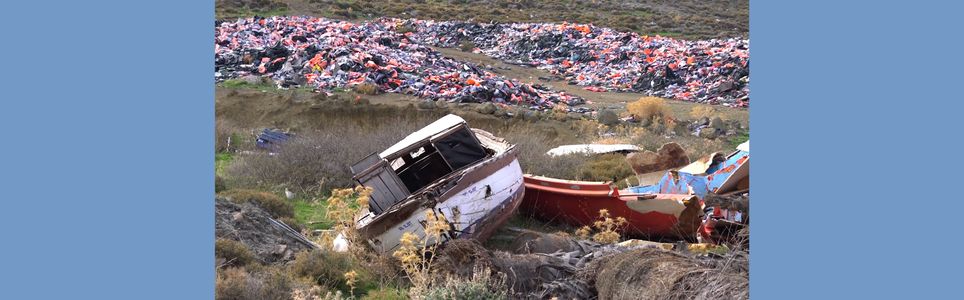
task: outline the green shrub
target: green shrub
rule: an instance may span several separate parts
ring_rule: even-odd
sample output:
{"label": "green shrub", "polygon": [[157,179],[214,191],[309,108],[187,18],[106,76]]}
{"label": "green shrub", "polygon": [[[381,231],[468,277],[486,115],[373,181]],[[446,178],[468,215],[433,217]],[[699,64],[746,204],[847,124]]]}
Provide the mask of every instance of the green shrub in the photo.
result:
{"label": "green shrub", "polygon": [[252,190],[240,189],[224,191],[218,194],[238,203],[243,203],[248,202],[253,203],[266,210],[273,218],[294,217],[294,209],[292,205],[280,196],[271,193]]}
{"label": "green shrub", "polygon": [[215,243],[215,257],[224,259],[227,266],[232,266],[237,267],[246,265],[255,261],[255,258],[248,248],[243,244],[237,241],[226,239],[222,239],[218,238]]}
{"label": "green shrub", "polygon": [[424,300],[455,300],[464,299],[487,300],[500,300],[507,299],[507,289],[504,276],[499,278],[494,279],[488,275],[490,271],[475,269],[472,278],[464,278],[449,277],[441,284],[437,284],[422,295]]}
{"label": "green shrub", "polygon": [[406,292],[398,289],[390,288],[381,288],[374,290],[370,291],[360,300],[405,300],[409,299],[409,298]]}
{"label": "green shrub", "polygon": [[323,250],[316,250],[312,251],[302,252],[297,254],[295,260],[290,263],[290,271],[293,275],[309,279],[322,286],[348,292],[351,290],[345,278],[345,274],[351,271],[357,272],[357,281],[355,285],[355,291],[367,290],[373,288],[372,278],[369,273],[353,264],[351,259],[350,254]]}

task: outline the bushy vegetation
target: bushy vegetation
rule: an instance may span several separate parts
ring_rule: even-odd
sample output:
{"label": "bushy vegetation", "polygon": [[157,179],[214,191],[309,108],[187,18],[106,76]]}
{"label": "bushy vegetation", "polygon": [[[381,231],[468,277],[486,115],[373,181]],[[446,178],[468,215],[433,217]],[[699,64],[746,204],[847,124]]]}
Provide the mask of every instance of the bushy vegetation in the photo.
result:
{"label": "bushy vegetation", "polygon": [[291,140],[275,155],[246,155],[238,158],[225,170],[231,180],[242,186],[265,189],[281,186],[289,186],[303,193],[321,194],[332,189],[352,186],[349,165],[373,153],[380,152],[405,136],[434,120],[435,116],[424,118],[387,114],[350,110],[335,112],[322,119],[317,120],[315,130],[298,133],[296,137]]}
{"label": "bushy vegetation", "polygon": [[242,189],[233,189],[219,193],[219,195],[237,203],[243,203],[248,202],[253,203],[266,210],[273,218],[294,217],[294,207],[286,200],[277,195],[271,193],[254,190]]}
{"label": "bushy vegetation", "polygon": [[449,224],[443,216],[436,215],[434,211],[426,211],[425,231],[425,235],[421,238],[410,232],[405,232],[400,239],[400,245],[393,255],[399,262],[413,286],[410,292],[415,295],[419,295],[427,290],[430,286],[434,278],[434,272],[433,265],[436,253],[439,246],[436,242],[442,240],[443,236],[450,228]]}
{"label": "bushy vegetation", "polygon": [[[222,171],[229,187],[277,190],[284,185],[302,194],[313,195],[325,194],[332,189],[352,186],[350,164],[360,160],[366,156],[383,150],[414,131],[444,115],[443,109],[421,110],[405,107],[387,107],[375,105],[350,105],[342,107],[333,106],[321,112],[313,112],[311,127],[305,127],[275,155],[256,154],[236,155]],[[540,113],[537,119],[522,116],[507,119],[472,112],[458,111],[473,127],[484,129],[516,145],[521,165],[526,173],[569,179],[601,181],[625,178],[632,174],[630,168],[617,156],[590,157],[585,155],[549,156],[544,153],[559,145],[594,142],[629,143],[654,151],[667,141],[665,132],[656,132],[654,128],[645,128],[631,125],[601,126],[595,121],[579,120],[560,122],[547,119],[548,115]],[[692,159],[729,147],[723,140],[705,140],[684,132],[673,139],[685,147]],[[666,116],[671,114],[663,99],[642,99],[636,112],[646,112],[651,116]],[[318,223],[313,229],[325,229],[325,225]],[[301,222],[318,221],[299,218]],[[310,201],[302,204],[310,207]]]}
{"label": "bushy vegetation", "polygon": [[353,89],[356,93],[364,95],[375,95],[379,93],[380,91],[379,87],[374,84],[370,83],[362,83],[357,85],[353,87]]}
{"label": "bushy vegetation", "polygon": [[698,105],[700,106],[695,106],[691,109],[690,113],[690,117],[694,119],[706,118],[710,118],[718,115],[718,111],[715,107],[707,105]]}
{"label": "bushy vegetation", "polygon": [[507,299],[508,295],[507,291],[508,287],[506,283],[504,274],[496,274],[496,276],[491,276],[491,270],[483,268],[474,268],[472,278],[448,277],[440,284],[436,284],[429,289],[421,298],[425,300],[455,300],[466,299],[489,300],[498,300]]}
{"label": "bushy vegetation", "polygon": [[223,264],[226,266],[233,266],[235,267],[247,265],[255,261],[255,258],[248,248],[242,243],[232,240],[218,238],[215,243],[215,257],[220,258],[224,260]]}
{"label": "bushy vegetation", "polygon": [[595,221],[592,227],[588,226],[584,226],[578,229],[575,233],[579,238],[587,239],[591,237],[593,241],[605,244],[611,244],[619,242],[621,238],[619,231],[627,224],[627,220],[623,217],[619,217],[613,218],[607,209],[600,209],[597,221]]}
{"label": "bushy vegetation", "polygon": [[287,273],[278,268],[255,268],[251,270],[244,267],[230,267],[222,270],[218,270],[215,285],[215,299],[237,299],[246,300],[275,299],[279,300],[290,299],[293,291],[296,286],[304,285],[299,283]]}
{"label": "bushy vegetation", "polygon": [[349,284],[345,274],[354,271],[356,275],[355,279],[356,281],[355,286],[363,285],[368,286],[372,285],[370,275],[356,264],[348,253],[335,252],[324,250],[316,250],[312,251],[299,253],[290,265],[292,274],[301,277],[305,277],[322,286],[347,292],[353,289]]}
{"label": "bushy vegetation", "polygon": [[589,158],[580,168],[581,178],[585,178],[588,180],[610,180],[618,183],[620,180],[634,175],[633,170],[626,161],[626,157],[622,154],[615,153],[599,155]]}
{"label": "bushy vegetation", "polygon": [[636,101],[627,104],[627,111],[631,114],[635,115],[642,119],[654,121],[651,123],[661,123],[656,120],[659,119],[664,121],[673,119],[672,111],[667,104],[665,99],[657,97],[643,97]]}
{"label": "bushy vegetation", "polygon": [[375,290],[369,291],[366,295],[361,298],[361,300],[405,300],[410,299],[405,291],[394,288],[381,288]]}

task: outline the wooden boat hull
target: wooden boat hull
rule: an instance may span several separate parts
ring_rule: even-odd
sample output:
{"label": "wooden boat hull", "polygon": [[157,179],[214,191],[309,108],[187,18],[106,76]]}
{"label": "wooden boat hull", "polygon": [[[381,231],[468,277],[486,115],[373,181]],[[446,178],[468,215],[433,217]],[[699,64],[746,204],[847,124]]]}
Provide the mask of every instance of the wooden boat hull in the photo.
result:
{"label": "wooden boat hull", "polygon": [[448,239],[464,238],[484,241],[509,220],[521,204],[525,190],[523,183],[521,169],[514,150],[483,163],[462,175],[454,188],[439,197],[439,201],[430,207],[425,207],[416,202],[397,208],[390,212],[391,217],[362,225],[359,229],[363,237],[368,239],[373,249],[382,253],[390,253],[397,249],[400,238],[406,232],[410,232],[420,237],[424,236],[424,224],[427,212],[433,211],[442,216],[450,223],[451,229],[443,238]]}
{"label": "wooden boat hull", "polygon": [[660,238],[694,240],[700,224],[701,206],[697,197],[690,195],[672,195],[666,194],[646,195],[626,194],[626,191],[621,192],[610,186],[609,182],[593,182],[564,180],[538,176],[524,175],[526,190],[521,209],[522,213],[549,221],[557,221],[576,226],[590,226],[599,219],[600,210],[606,209],[612,218],[623,217],[629,222],[620,232],[626,236],[631,237],[654,239]]}

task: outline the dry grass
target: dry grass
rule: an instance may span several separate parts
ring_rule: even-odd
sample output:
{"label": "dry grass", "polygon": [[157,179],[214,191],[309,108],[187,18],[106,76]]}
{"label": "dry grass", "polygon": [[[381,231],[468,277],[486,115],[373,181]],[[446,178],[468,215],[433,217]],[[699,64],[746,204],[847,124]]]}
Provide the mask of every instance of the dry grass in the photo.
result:
{"label": "dry grass", "polygon": [[227,175],[233,182],[232,186],[243,186],[266,189],[276,189],[280,186],[289,186],[301,193],[322,193],[333,188],[352,187],[349,165],[372,153],[381,151],[405,136],[430,122],[430,118],[412,118],[403,116],[356,114],[347,114],[341,117],[318,120],[317,129],[300,133],[293,139],[284,145],[277,155],[264,155],[260,154],[239,156],[226,170]]}
{"label": "dry grass", "polygon": [[706,118],[710,118],[719,114],[719,111],[715,107],[707,105],[701,106],[695,106],[691,109],[690,113],[690,117],[694,119]]}
{"label": "dry grass", "polygon": [[630,177],[634,175],[633,170],[627,162],[624,155],[616,153],[598,155],[587,158],[585,162],[580,166],[580,174],[576,178],[580,180],[603,181],[609,181],[618,182],[622,179]]}
{"label": "dry grass", "polygon": [[[595,221],[592,229],[588,226],[584,226],[578,229],[575,233],[577,236],[583,239],[587,239],[591,237],[593,241],[604,244],[611,244],[619,242],[621,237],[618,231],[627,224],[627,220],[625,218],[621,217],[612,218],[608,210],[602,208],[599,212],[599,219]],[[595,233],[593,233],[593,228],[595,228]]]}
{"label": "dry grass", "polygon": [[485,300],[498,300],[507,299],[508,295],[508,288],[505,274],[497,272],[496,276],[491,276],[492,270],[482,267],[475,267],[471,278],[463,278],[449,275],[440,284],[436,284],[423,295],[416,296],[412,299],[439,300],[458,300],[462,299]]}
{"label": "dry grass", "polygon": [[270,299],[275,300],[290,299],[294,290],[298,287],[305,285],[294,278],[279,268],[258,268],[248,269],[244,267],[231,267],[226,269],[218,271],[215,284],[215,299],[237,299],[250,300]]}
{"label": "dry grass", "polygon": [[255,261],[255,258],[249,249],[242,243],[232,240],[218,238],[215,243],[215,257],[224,261],[219,263],[219,267],[238,267],[247,265]]}
{"label": "dry grass", "polygon": [[306,11],[295,11],[291,14],[309,14],[314,13],[329,17],[348,19],[375,18],[384,16],[404,18],[415,17],[434,20],[471,20],[479,22],[570,22],[591,23],[624,31],[633,31],[643,34],[656,34],[694,38],[729,37],[748,34],[749,1],[698,1],[694,0],[672,1],[625,1],[603,0],[590,1],[510,0],[448,1],[405,0],[387,1],[327,0],[306,0],[311,7]]}
{"label": "dry grass", "polygon": [[673,120],[673,115],[671,110],[665,99],[657,97],[643,97],[636,101],[627,104],[627,110],[630,114],[634,114],[640,118],[654,120],[653,123],[655,124],[662,123],[655,120],[657,118],[664,121],[669,121]]}
{"label": "dry grass", "polygon": [[239,127],[229,120],[217,119],[215,125],[215,151],[219,153],[224,152],[231,152],[239,150],[239,146],[243,144],[243,138],[241,138],[244,134],[244,130]]}
{"label": "dry grass", "polygon": [[394,252],[393,256],[398,259],[412,286],[410,290],[410,295],[414,298],[420,298],[422,294],[426,292],[434,279],[434,274],[433,263],[439,246],[444,237],[443,235],[449,231],[451,227],[445,217],[436,215],[434,211],[430,210],[426,212],[425,235],[420,238],[416,235],[410,232],[406,232],[402,235],[400,248]]}
{"label": "dry grass", "polygon": [[[471,106],[465,109],[454,108],[427,110],[418,110],[413,107],[403,107],[380,105],[355,105],[329,100],[324,103],[324,109],[310,109],[295,107],[271,109],[271,114],[282,114],[263,121],[290,125],[298,135],[275,155],[237,155],[225,171],[224,179],[230,187],[250,188],[279,191],[286,186],[300,194],[313,195],[323,194],[334,188],[352,187],[349,165],[374,152],[380,152],[412,132],[452,111],[466,119],[470,126],[488,131],[516,145],[521,165],[526,173],[560,178],[599,181],[625,178],[631,172],[628,166],[614,159],[609,164],[580,155],[553,157],[544,154],[550,149],[560,145],[586,143],[595,141],[629,143],[653,150],[670,141],[677,141],[695,159],[705,154],[731,148],[724,141],[703,139],[685,134],[669,138],[653,129],[623,125],[605,127],[592,120],[569,120],[561,122],[550,119],[514,118],[502,118],[476,113]],[[267,115],[269,111],[254,113],[223,104],[225,116],[232,122],[255,126],[250,120]],[[644,100],[653,104],[650,109],[656,115],[667,113],[662,99]],[[596,166],[585,166],[590,163]]]}
{"label": "dry grass", "polygon": [[599,299],[748,299],[749,280],[748,275],[748,257],[745,252],[731,252],[721,259],[701,259],[691,255],[666,250],[645,248],[606,257],[593,262],[584,272],[585,276],[594,279]]}
{"label": "dry grass", "polygon": [[379,93],[380,91],[379,87],[371,83],[363,83],[356,85],[353,89],[356,93],[364,95],[375,95]]}
{"label": "dry grass", "polygon": [[409,298],[406,292],[398,289],[392,288],[382,288],[377,290],[369,291],[363,298],[362,296],[361,300],[405,300],[409,299]]}
{"label": "dry grass", "polygon": [[[349,254],[325,250],[315,250],[308,252],[302,252],[297,255],[294,261],[290,262],[290,272],[294,275],[309,279],[313,282],[321,286],[345,292],[350,294],[361,281],[366,285],[373,281],[370,273],[359,267]],[[355,272],[350,282],[345,274],[351,272]]]}

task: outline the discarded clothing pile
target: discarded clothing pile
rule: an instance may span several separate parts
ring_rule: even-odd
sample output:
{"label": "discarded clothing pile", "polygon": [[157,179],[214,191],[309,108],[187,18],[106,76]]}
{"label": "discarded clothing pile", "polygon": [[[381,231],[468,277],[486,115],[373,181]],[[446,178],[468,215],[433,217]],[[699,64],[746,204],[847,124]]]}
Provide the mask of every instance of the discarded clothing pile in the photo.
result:
{"label": "discarded clothing pile", "polygon": [[538,85],[524,84],[515,79],[504,78],[475,65],[444,57],[437,51],[413,40],[414,32],[400,33],[396,30],[402,21],[391,19],[381,19],[357,24],[349,22],[322,18],[289,16],[243,18],[233,22],[220,21],[215,23],[215,77],[217,81],[253,75],[269,77],[282,87],[307,86],[327,91],[337,88],[346,88],[365,83],[376,85],[382,91],[408,94],[431,100],[441,100],[453,102],[489,102],[521,105],[536,109],[550,109],[564,102],[569,108],[585,103],[584,99]]}
{"label": "discarded clothing pile", "polygon": [[415,40],[425,44],[443,47],[455,47],[466,42],[472,42],[481,53],[510,63],[538,67],[566,79],[571,84],[594,87],[588,90],[599,91],[609,90],[639,92],[662,97],[696,102],[744,107],[749,105],[749,40],[740,38],[687,41],[658,36],[643,36],[585,24],[524,23],[504,24],[485,24],[447,21],[443,22],[410,19],[403,22],[416,30]]}

